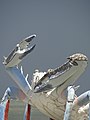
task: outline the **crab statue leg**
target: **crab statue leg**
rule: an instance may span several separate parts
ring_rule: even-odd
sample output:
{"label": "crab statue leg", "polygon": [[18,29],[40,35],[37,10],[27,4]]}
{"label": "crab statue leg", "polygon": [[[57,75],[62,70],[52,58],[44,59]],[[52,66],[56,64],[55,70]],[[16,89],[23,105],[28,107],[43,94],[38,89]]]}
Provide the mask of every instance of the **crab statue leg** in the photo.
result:
{"label": "crab statue leg", "polygon": [[78,97],[75,98],[75,92],[79,86],[75,87],[71,86],[69,86],[67,90],[68,90],[68,94],[67,99],[66,108],[64,116],[64,120],[70,120],[70,116],[72,112],[72,109],[74,109],[74,107],[79,106],[77,107],[78,109],[78,113],[82,115],[84,115],[85,119],[87,116],[88,115],[89,120],[90,120],[90,91],[88,91],[82,94]]}
{"label": "crab statue leg", "polygon": [[73,104],[73,108],[77,106],[78,105],[79,107],[78,110],[79,108],[78,113],[80,114],[87,113],[89,118],[89,120],[90,120],[90,104],[89,106],[90,102],[90,90],[82,94],[75,99]]}
{"label": "crab statue leg", "polygon": [[73,105],[73,102],[75,98],[75,91],[73,86],[69,86],[67,90],[68,92],[67,99],[66,108],[64,116],[64,120],[70,120],[70,117]]}

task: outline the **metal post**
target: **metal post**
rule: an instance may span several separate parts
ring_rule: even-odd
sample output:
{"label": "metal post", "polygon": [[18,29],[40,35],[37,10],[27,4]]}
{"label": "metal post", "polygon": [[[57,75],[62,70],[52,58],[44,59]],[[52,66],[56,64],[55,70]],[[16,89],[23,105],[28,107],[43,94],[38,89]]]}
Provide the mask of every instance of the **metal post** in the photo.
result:
{"label": "metal post", "polygon": [[67,98],[66,108],[64,116],[64,120],[70,120],[71,110],[72,112],[73,103],[75,96],[75,91],[73,86],[69,86],[67,90],[68,91]]}

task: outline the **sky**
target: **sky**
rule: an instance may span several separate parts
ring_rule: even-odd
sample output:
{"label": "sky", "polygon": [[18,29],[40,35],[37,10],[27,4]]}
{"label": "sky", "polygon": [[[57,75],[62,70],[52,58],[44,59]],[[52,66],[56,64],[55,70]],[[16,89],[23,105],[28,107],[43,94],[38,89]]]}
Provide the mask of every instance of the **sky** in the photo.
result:
{"label": "sky", "polygon": [[[67,58],[68,56],[78,52],[85,54],[88,58],[90,62],[90,59],[90,0],[7,0],[0,0],[0,96],[1,98],[4,93],[5,89],[9,86],[16,86],[16,85],[6,72],[4,67],[2,64],[3,60],[3,56],[7,56],[17,43],[24,38],[30,36],[28,35],[36,34],[37,36],[32,42],[32,44],[36,44],[36,48],[35,49],[31,54],[27,56],[21,64],[23,66],[25,75],[27,73],[30,75],[29,80],[32,79],[32,75],[35,69],[39,69],[41,71],[47,71],[47,69],[51,68],[55,68],[61,65],[68,60],[66,60],[66,56]],[[88,66],[84,74],[79,78],[75,84],[80,86],[76,94],[80,94],[90,89],[90,63],[88,61]]]}

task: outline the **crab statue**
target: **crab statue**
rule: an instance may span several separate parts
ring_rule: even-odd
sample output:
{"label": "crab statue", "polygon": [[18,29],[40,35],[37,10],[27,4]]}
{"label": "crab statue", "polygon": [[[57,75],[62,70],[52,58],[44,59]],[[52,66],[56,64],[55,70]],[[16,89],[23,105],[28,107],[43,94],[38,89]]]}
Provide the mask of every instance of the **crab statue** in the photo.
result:
{"label": "crab statue", "polygon": [[[89,107],[90,95],[90,91],[88,91],[84,93],[79,96],[76,96],[75,92],[78,88],[78,85],[76,88],[74,85],[75,82],[85,70],[87,66],[88,62],[88,58],[84,55],[80,53],[77,53],[72,55],[67,58],[68,60],[62,65],[54,69],[50,69],[45,72],[40,72],[39,70],[35,70],[32,81],[29,84],[28,79],[28,73],[25,77],[24,75],[22,67],[22,65],[20,69],[18,66],[25,56],[29,54],[35,47],[35,45],[31,46],[30,48],[28,47],[31,42],[36,36],[37,35],[32,35],[22,40],[20,43],[16,45],[15,49],[10,53],[8,57],[4,57],[4,61],[3,63],[5,67],[6,72],[7,72],[18,86],[18,88],[14,87],[10,87],[7,89],[1,102],[0,108],[2,112],[2,115],[8,114],[9,104],[11,99],[18,99],[26,103],[26,111],[24,115],[24,120],[30,120],[30,114],[31,106],[35,107],[41,112],[47,116],[52,120],[88,120],[89,118]],[[1,120],[4,120],[4,116],[3,119]]]}

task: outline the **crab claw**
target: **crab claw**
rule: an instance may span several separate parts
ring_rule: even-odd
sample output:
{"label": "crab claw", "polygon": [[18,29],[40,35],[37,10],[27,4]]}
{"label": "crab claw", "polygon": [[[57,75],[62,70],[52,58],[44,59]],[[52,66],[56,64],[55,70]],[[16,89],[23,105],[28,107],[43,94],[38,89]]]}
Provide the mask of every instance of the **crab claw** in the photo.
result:
{"label": "crab claw", "polygon": [[34,35],[32,35],[24,39],[18,44],[16,46],[13,51],[9,54],[9,56],[4,58],[4,62],[2,63],[6,66],[4,67],[10,67],[17,66],[27,54],[28,54],[34,49],[36,45],[31,46],[30,48],[28,47],[34,37],[36,37],[35,33]]}

